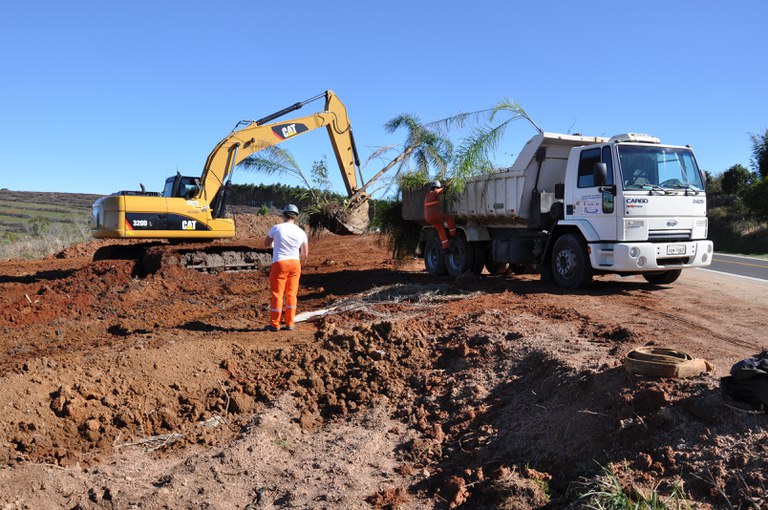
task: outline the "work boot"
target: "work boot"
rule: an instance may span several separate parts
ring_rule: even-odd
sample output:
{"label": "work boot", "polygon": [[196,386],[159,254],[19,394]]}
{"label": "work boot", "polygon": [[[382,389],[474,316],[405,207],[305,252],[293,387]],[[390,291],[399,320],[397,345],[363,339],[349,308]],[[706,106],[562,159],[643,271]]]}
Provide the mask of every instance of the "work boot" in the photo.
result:
{"label": "work boot", "polygon": [[283,330],[292,331],[296,328],[295,327],[294,325],[284,325],[281,329]]}
{"label": "work boot", "polygon": [[268,326],[265,326],[260,330],[264,331],[277,332],[278,330],[278,328],[274,326],[270,325],[266,325]]}

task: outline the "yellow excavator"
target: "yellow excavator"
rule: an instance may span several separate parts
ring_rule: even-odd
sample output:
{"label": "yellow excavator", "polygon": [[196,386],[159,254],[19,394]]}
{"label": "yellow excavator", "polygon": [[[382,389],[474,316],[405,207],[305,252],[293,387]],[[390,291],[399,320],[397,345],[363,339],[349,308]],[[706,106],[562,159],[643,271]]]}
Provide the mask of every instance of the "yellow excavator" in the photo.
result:
{"label": "yellow excavator", "polygon": [[[337,234],[362,234],[368,227],[368,197],[359,187],[357,178],[360,174],[359,161],[351,126],[345,106],[330,89],[323,93],[257,120],[239,122],[230,134],[218,143],[208,157],[200,178],[178,175],[167,178],[163,193],[142,191],[121,191],[99,199],[92,206],[92,237],[100,238],[159,240],[166,239],[176,242],[185,242],[231,238],[235,236],[234,218],[226,217],[226,199],[233,169],[247,157],[259,151],[318,128],[326,127],[350,200],[341,211],[336,211]],[[310,115],[279,122],[272,122],[320,98],[325,98],[325,110]],[[139,251],[104,247],[93,258],[123,258],[120,253],[130,253],[133,258]],[[232,266],[249,265],[239,256]],[[195,268],[195,262],[187,261],[183,265]]]}

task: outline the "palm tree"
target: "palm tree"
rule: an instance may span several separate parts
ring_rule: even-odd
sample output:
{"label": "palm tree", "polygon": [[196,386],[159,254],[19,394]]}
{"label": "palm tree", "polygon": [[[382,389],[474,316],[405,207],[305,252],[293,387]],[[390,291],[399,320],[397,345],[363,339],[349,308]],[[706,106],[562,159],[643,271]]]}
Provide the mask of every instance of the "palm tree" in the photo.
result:
{"label": "palm tree", "polygon": [[[418,117],[410,114],[401,114],[389,120],[384,127],[387,132],[392,133],[401,128],[406,128],[406,139],[402,146],[402,151],[391,161],[380,170],[354,194],[350,198],[350,202],[354,203],[370,186],[391,169],[397,166],[396,175],[400,174],[404,169],[409,168],[411,164],[415,166],[415,172],[426,176],[430,175],[430,168],[434,168],[439,179],[445,177],[449,163],[452,157],[453,146],[449,139],[437,131],[422,123]],[[373,154],[372,158],[382,153]],[[384,151],[391,149],[391,147],[387,147]]]}
{"label": "palm tree", "polygon": [[[456,192],[460,192],[468,178],[481,174],[494,171],[493,165],[490,161],[490,157],[496,151],[508,125],[514,121],[524,119],[530,122],[539,133],[544,132],[532,119],[518,103],[510,99],[500,100],[493,108],[470,113],[463,113],[428,124],[441,132],[445,132],[479,122],[486,118],[489,123],[473,129],[470,135],[461,141],[454,158],[451,172],[452,186]],[[507,115],[503,121],[496,123],[497,117]]]}

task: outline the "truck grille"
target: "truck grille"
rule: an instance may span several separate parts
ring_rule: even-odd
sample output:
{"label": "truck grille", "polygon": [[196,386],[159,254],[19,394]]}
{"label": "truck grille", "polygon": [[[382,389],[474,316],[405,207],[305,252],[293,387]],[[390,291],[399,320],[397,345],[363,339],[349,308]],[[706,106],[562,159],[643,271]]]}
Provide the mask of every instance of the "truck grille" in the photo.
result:
{"label": "truck grille", "polygon": [[664,241],[668,242],[683,241],[690,241],[692,236],[691,230],[650,230],[648,237],[649,241]]}

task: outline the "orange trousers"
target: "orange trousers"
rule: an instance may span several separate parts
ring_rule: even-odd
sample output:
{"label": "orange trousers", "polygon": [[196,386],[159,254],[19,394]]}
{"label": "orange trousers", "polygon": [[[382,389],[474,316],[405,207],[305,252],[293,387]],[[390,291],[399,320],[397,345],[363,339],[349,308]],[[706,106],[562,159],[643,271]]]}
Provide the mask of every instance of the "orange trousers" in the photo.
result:
{"label": "orange trousers", "polygon": [[285,297],[284,317],[286,326],[293,326],[296,313],[298,286],[301,272],[301,265],[299,260],[284,260],[275,262],[271,266],[269,279],[271,292],[270,299],[270,325],[278,329],[283,311],[283,297]]}

